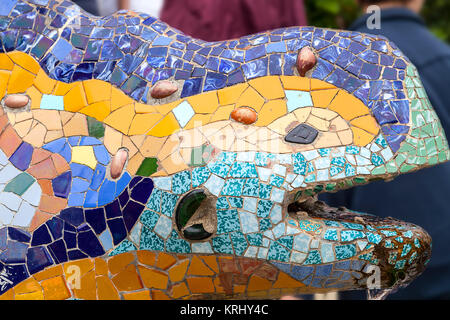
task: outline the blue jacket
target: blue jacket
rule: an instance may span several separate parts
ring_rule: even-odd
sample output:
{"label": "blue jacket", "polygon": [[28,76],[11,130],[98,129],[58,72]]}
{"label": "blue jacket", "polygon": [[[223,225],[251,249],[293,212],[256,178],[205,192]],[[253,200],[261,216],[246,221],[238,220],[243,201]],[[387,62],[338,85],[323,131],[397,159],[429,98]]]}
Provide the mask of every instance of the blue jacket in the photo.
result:
{"label": "blue jacket", "polygon": [[[343,205],[351,209],[365,212],[385,217],[390,216],[418,224],[429,232],[433,240],[433,249],[432,258],[426,271],[409,286],[388,297],[392,299],[431,299],[450,298],[450,162],[421,170],[415,173],[400,176],[388,183],[380,181],[334,194],[321,194],[320,199],[333,206]],[[394,8],[381,10],[381,29],[369,30],[366,25],[367,15],[361,17],[352,24],[350,30],[383,35],[393,41],[417,68],[428,96],[438,115],[448,138],[450,138],[450,47],[438,39],[427,29],[423,20],[417,15],[411,11],[403,8]],[[345,293],[341,297],[356,299],[362,297],[360,293]]]}

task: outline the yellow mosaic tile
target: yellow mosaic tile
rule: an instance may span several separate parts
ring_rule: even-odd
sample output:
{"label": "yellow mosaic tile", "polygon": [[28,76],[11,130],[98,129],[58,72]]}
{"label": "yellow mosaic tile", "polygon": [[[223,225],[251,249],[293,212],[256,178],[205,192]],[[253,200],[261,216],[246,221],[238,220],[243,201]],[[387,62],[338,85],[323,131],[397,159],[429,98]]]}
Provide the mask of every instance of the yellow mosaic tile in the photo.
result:
{"label": "yellow mosaic tile", "polygon": [[122,107],[114,111],[107,116],[103,121],[104,123],[113,127],[125,134],[128,134],[129,129],[134,117],[134,104],[130,104]]}
{"label": "yellow mosaic tile", "polygon": [[170,157],[168,157],[164,160],[160,162],[162,167],[166,170],[167,174],[173,174],[183,170],[185,170],[189,168],[187,164],[185,163],[184,163],[183,159],[180,154],[177,152]]}
{"label": "yellow mosaic tile", "polygon": [[285,94],[279,78],[278,76],[268,76],[266,77],[256,78],[249,81],[250,85],[258,91],[258,92],[262,94],[265,99],[270,100],[284,98]]}
{"label": "yellow mosaic tile", "polygon": [[22,93],[26,91],[29,87],[33,85],[36,75],[24,69],[17,65],[16,64],[13,68],[8,84],[7,90],[8,94]]}
{"label": "yellow mosaic tile", "polygon": [[170,113],[166,116],[147,133],[147,135],[153,135],[151,136],[161,137],[166,136],[171,134],[177,130],[180,129],[179,124],[175,117],[173,113]]}
{"label": "yellow mosaic tile", "polygon": [[144,290],[142,291],[132,292],[128,293],[124,293],[123,296],[125,300],[151,300],[150,290]]}
{"label": "yellow mosaic tile", "polygon": [[94,151],[92,146],[75,146],[73,147],[72,148],[72,159],[71,161],[76,163],[83,164],[88,166],[94,170],[97,164],[97,161],[95,156]]}
{"label": "yellow mosaic tile", "polygon": [[40,281],[44,280],[58,276],[63,275],[63,270],[62,265],[58,265],[56,266],[50,267],[44,270],[33,275],[33,277],[38,281]]}
{"label": "yellow mosaic tile", "polygon": [[135,155],[138,151],[138,149],[129,137],[124,135],[123,138],[122,142],[122,146],[128,150],[128,157],[131,157]]}
{"label": "yellow mosaic tile", "polygon": [[218,108],[219,104],[218,97],[218,92],[214,91],[210,91],[212,92],[208,92],[201,94],[192,96],[187,98],[187,100],[189,103],[193,108],[196,113],[201,114],[209,114],[214,113],[214,111]]}
{"label": "yellow mosaic tile", "polygon": [[[155,106],[145,104],[131,101],[134,103],[135,108],[134,112],[137,114],[145,114],[149,113],[154,114],[158,114],[162,116]],[[111,106],[111,111],[113,111],[121,107],[122,106],[116,107]],[[115,91],[115,88],[113,88],[113,91]]]}
{"label": "yellow mosaic tile", "polygon": [[351,127],[351,129],[353,133],[353,143],[358,146],[365,146],[369,143],[374,139],[374,135],[371,134],[359,128],[355,127]]}
{"label": "yellow mosaic tile", "polygon": [[211,122],[215,122],[223,120],[227,120],[230,119],[230,115],[231,113],[234,109],[235,108],[234,105],[229,105],[225,106],[222,106],[217,109],[217,110],[212,116],[210,120]]}
{"label": "yellow mosaic tile", "polygon": [[375,136],[379,131],[379,126],[374,117],[370,115],[366,115],[368,116],[363,116],[355,119],[350,122],[353,126],[360,128],[371,133]]}
{"label": "yellow mosaic tile", "polygon": [[341,117],[339,116],[332,120],[331,119],[330,125],[331,129],[335,131],[339,131],[344,130],[349,128],[349,123]]}
{"label": "yellow mosaic tile", "polygon": [[44,70],[40,69],[37,74],[34,84],[39,91],[44,94],[51,94],[53,91],[56,85],[56,80],[54,80],[48,77]]}
{"label": "yellow mosaic tile", "polygon": [[167,288],[168,282],[168,275],[167,275],[160,271],[147,268],[142,266],[138,266],[138,269],[145,287],[153,289],[160,289],[164,290]]}
{"label": "yellow mosaic tile", "polygon": [[184,283],[180,283],[173,286],[171,290],[172,294],[171,293],[172,298],[177,299],[181,298],[181,297],[189,295],[190,293],[185,283],[183,282]]}
{"label": "yellow mosaic tile", "polygon": [[196,127],[203,126],[209,123],[210,123],[211,115],[212,114],[195,114],[185,126],[183,129],[186,130],[188,130]]}
{"label": "yellow mosaic tile", "polygon": [[271,100],[264,104],[264,105],[258,113],[258,119],[254,125],[262,127],[266,126],[276,119],[286,114],[287,110],[286,101],[279,99],[277,100]]}
{"label": "yellow mosaic tile", "polygon": [[38,89],[37,89],[33,86],[31,86],[26,92],[26,94],[30,97],[31,101],[30,109],[40,109],[40,105],[42,97],[42,95]]}
{"label": "yellow mosaic tile", "polygon": [[20,283],[16,286],[14,288],[15,294],[22,294],[31,293],[37,291],[41,291],[42,289],[39,283],[34,278],[30,278]]}
{"label": "yellow mosaic tile", "polygon": [[311,96],[315,107],[326,108],[327,108],[333,99],[339,91],[339,89],[324,89],[326,90],[321,90],[311,91]]}
{"label": "yellow mosaic tile", "polygon": [[8,81],[11,73],[7,71],[1,70],[0,71],[0,95],[3,97],[5,95],[7,86],[8,85]]}
{"label": "yellow mosaic tile", "polygon": [[14,65],[14,63],[8,55],[4,54],[0,54],[0,70],[7,70],[11,71]]}
{"label": "yellow mosaic tile", "polygon": [[[151,107],[156,109],[156,113],[157,112],[163,115],[166,115],[182,102],[183,100],[178,100],[173,102],[161,105],[158,105]],[[148,110],[142,113],[146,113],[149,112],[147,106],[146,110]],[[138,112],[137,110],[136,112]]]}
{"label": "yellow mosaic tile", "polygon": [[311,114],[317,117],[328,121],[333,119],[339,116],[336,112],[330,110],[318,108],[313,107],[315,108],[311,108]]}
{"label": "yellow mosaic tile", "polygon": [[36,60],[31,56],[23,52],[19,51],[12,51],[14,52],[7,53],[7,54],[12,61],[17,65],[30,72],[36,75],[39,71],[41,69],[40,66]]}
{"label": "yellow mosaic tile", "polygon": [[66,83],[58,81],[57,80],[53,93],[51,94],[59,96],[64,96],[74,87],[79,83]]}
{"label": "yellow mosaic tile", "polygon": [[235,103],[244,91],[244,90],[248,88],[248,84],[247,83],[243,83],[241,84],[237,84],[223,89],[218,91],[219,103],[222,105],[226,105]]}
{"label": "yellow mosaic tile", "polygon": [[110,101],[111,95],[112,85],[109,83],[104,81],[92,79],[92,80],[83,81],[83,85],[86,95],[88,104],[90,104],[106,100]]}
{"label": "yellow mosaic tile", "polygon": [[91,104],[84,108],[79,111],[79,112],[91,117],[95,118],[100,121],[103,121],[110,113],[110,102],[108,101],[102,101],[95,103]]}
{"label": "yellow mosaic tile", "polygon": [[160,159],[164,159],[168,157],[180,148],[180,139],[178,135],[171,135],[167,139],[158,153],[158,158]]}
{"label": "yellow mosaic tile", "polygon": [[310,91],[311,86],[309,78],[294,76],[280,76],[283,86],[285,90],[291,90]]}
{"label": "yellow mosaic tile", "polygon": [[22,122],[21,122],[14,125],[14,129],[21,138],[22,136],[22,138],[28,134],[31,129],[32,121],[33,120],[27,120]]}
{"label": "yellow mosaic tile", "polygon": [[249,87],[243,92],[241,96],[236,103],[235,107],[237,108],[243,106],[251,107],[252,108],[258,113],[261,108],[265,102],[264,98],[252,87]]}
{"label": "yellow mosaic tile", "polygon": [[317,90],[330,89],[336,88],[335,86],[327,82],[320,80],[312,78],[310,84],[311,82],[311,91]]}
{"label": "yellow mosaic tile", "polygon": [[82,84],[83,83],[77,83],[64,97],[64,106],[65,110],[73,112],[77,112],[83,108],[87,106],[87,101],[85,95],[84,88]]}
{"label": "yellow mosaic tile", "polygon": [[131,104],[135,102],[135,101],[120,90],[114,87],[112,87],[111,92],[111,98],[110,96],[111,102],[111,111],[113,111],[125,105]]}
{"label": "yellow mosaic tile", "polygon": [[329,106],[329,109],[335,111],[340,114],[343,118],[347,120],[351,120],[357,117],[364,115],[369,114],[369,108],[363,104],[364,103],[352,95],[348,93],[343,90],[340,90]]}
{"label": "yellow mosaic tile", "polygon": [[63,277],[62,276],[58,276],[53,278],[47,279],[42,281],[41,284],[43,288],[43,293],[46,300],[63,300],[67,299],[71,297],[71,294],[67,287]]}
{"label": "yellow mosaic tile", "polygon": [[34,119],[40,122],[49,130],[62,130],[62,123],[61,123],[59,111],[55,110],[43,110],[39,109],[37,110],[33,110],[32,114]]}

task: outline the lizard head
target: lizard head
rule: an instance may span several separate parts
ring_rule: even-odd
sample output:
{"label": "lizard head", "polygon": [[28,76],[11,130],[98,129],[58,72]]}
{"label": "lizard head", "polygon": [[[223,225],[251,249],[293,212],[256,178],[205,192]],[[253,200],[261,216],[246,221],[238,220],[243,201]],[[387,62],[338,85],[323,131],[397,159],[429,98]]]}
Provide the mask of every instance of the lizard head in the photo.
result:
{"label": "lizard head", "polygon": [[[157,298],[279,297],[284,294],[375,288],[385,289],[408,284],[423,271],[431,256],[431,237],[420,227],[392,218],[383,218],[342,208],[333,208],[317,200],[317,193],[338,191],[380,179],[389,180],[400,174],[449,160],[448,145],[442,127],[429,102],[416,69],[394,44],[379,36],[310,27],[285,28],[232,40],[212,43],[194,39],[145,14],[122,12],[106,17],[95,17],[81,11],[68,1],[30,1],[9,2],[0,12],[11,22],[1,34],[0,75],[2,102],[1,166],[0,179],[4,186],[0,199],[2,205],[0,239],[2,268],[1,293],[20,294],[17,284],[40,281],[52,270],[61,282],[52,282],[62,297],[94,298],[134,296],[141,289]],[[81,270],[82,288],[97,283],[97,295],[91,296],[88,289],[65,286],[75,265]],[[18,30],[31,21],[36,21],[30,34],[22,35]],[[111,277],[99,272],[95,281],[88,274],[103,267],[109,269]]]}

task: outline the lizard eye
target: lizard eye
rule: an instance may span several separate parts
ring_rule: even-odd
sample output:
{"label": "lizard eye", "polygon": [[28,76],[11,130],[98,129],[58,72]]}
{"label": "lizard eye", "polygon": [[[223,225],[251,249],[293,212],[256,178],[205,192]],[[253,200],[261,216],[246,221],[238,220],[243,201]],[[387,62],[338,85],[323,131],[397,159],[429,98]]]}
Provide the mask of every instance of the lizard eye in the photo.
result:
{"label": "lizard eye", "polygon": [[182,198],[177,207],[175,214],[175,218],[178,229],[187,240],[204,240],[210,237],[215,231],[217,223],[215,215],[211,213],[215,212],[215,207],[209,206],[210,202],[203,190],[199,189],[190,192]]}
{"label": "lizard eye", "polygon": [[285,141],[293,143],[302,144],[309,144],[313,142],[317,137],[318,135],[318,131],[314,128],[306,124],[303,123],[297,126],[288,133],[285,138]]}

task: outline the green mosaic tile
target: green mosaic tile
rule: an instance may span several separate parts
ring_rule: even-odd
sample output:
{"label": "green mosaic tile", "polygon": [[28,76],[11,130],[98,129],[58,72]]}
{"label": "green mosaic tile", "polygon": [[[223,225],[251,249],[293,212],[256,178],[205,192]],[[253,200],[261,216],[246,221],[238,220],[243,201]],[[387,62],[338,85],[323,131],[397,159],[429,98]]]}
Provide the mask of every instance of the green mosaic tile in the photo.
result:
{"label": "green mosaic tile", "polygon": [[428,138],[430,139],[425,139],[425,145],[427,150],[428,156],[434,156],[436,155],[438,151],[435,143],[435,139],[433,138]]}
{"label": "green mosaic tile", "polygon": [[400,168],[400,172],[403,173],[409,172],[410,171],[416,168],[417,167],[413,165],[403,164]]}
{"label": "green mosaic tile", "polygon": [[154,173],[157,172],[158,167],[156,158],[146,158],[144,160],[136,173],[136,175],[141,176],[149,176]]}
{"label": "green mosaic tile", "polygon": [[371,173],[375,175],[381,175],[386,173],[387,172],[386,167],[385,165],[378,167],[373,169]]}
{"label": "green mosaic tile", "polygon": [[20,196],[22,196],[31,185],[36,181],[32,176],[25,172],[22,172],[13,179],[8,183],[3,191],[6,192],[11,192],[16,194]]}
{"label": "green mosaic tile", "polygon": [[439,157],[435,156],[428,159],[428,164],[433,165],[437,164],[438,162],[438,158]]}
{"label": "green mosaic tile", "polygon": [[421,128],[421,137],[427,137],[434,136],[432,124],[430,123],[422,127]]}
{"label": "green mosaic tile", "polygon": [[91,117],[87,117],[88,130],[89,136],[97,138],[104,138],[105,128],[103,124],[103,123]]}
{"label": "green mosaic tile", "polygon": [[422,110],[423,108],[421,100],[417,99],[415,99],[411,101],[411,110],[414,111]]}

